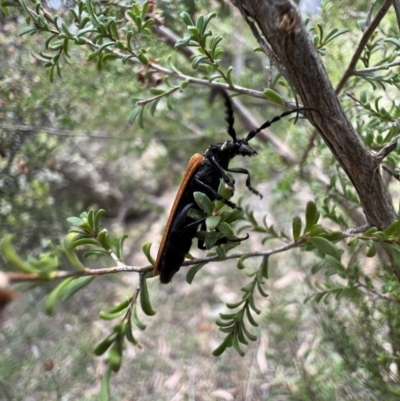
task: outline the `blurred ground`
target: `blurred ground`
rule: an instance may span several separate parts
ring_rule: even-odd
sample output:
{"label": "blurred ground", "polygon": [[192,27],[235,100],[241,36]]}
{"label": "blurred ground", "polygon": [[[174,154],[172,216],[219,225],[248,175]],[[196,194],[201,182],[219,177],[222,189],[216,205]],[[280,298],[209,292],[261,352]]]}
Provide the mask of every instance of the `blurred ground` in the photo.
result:
{"label": "blurred ground", "polygon": [[[250,280],[242,271],[237,270],[234,261],[210,264],[198,273],[192,285],[186,284],[184,267],[175,277],[170,285],[161,285],[157,279],[152,280],[149,288],[153,307],[157,312],[153,318],[139,316],[148,325],[144,333],[138,330],[134,333],[140,342],[140,348],[127,343],[122,369],[111,379],[112,399],[125,401],[170,400],[284,400],[296,387],[291,388],[290,380],[297,358],[302,358],[314,339],[311,312],[302,305],[304,294],[301,253],[295,251],[289,258],[287,253],[284,259],[279,256],[271,258],[271,278],[267,284],[268,300],[260,298],[257,304],[263,311],[259,319],[258,341],[249,345],[243,358],[230,349],[217,359],[211,353],[224,338],[214,323],[220,312],[226,311],[225,303],[239,300],[240,288]],[[43,313],[44,289],[34,289],[6,308],[1,317],[0,336],[0,401],[79,400],[99,400],[100,379],[105,369],[104,359],[96,357],[91,353],[96,344],[108,335],[111,326],[97,316],[101,309],[109,310],[111,305],[116,305],[134,292],[137,278],[134,273],[109,277],[99,277],[86,288],[64,304],[59,306],[56,316],[48,317]],[[137,265],[147,264],[140,251],[140,244],[151,238],[159,238],[166,219],[166,214],[153,224],[143,222],[134,225],[126,247],[131,251],[126,262]],[[264,200],[260,202],[255,197],[249,200],[257,206],[256,214],[265,214],[268,203]],[[260,248],[260,241],[255,233],[243,247]],[[173,191],[161,201],[166,205],[172,201]],[[289,226],[285,227],[289,232],[292,214],[283,216]],[[256,268],[258,262],[249,260],[249,268]],[[264,187],[262,191],[267,194],[272,188]]]}

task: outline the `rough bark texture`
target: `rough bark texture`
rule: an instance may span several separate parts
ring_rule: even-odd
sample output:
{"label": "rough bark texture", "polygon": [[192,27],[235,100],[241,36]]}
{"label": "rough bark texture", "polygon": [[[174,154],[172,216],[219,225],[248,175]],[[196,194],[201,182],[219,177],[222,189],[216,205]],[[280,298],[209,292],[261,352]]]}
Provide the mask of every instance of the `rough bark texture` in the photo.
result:
{"label": "rough bark texture", "polygon": [[382,179],[379,169],[379,162],[376,157],[364,144],[347,118],[340,104],[330,81],[300,17],[299,11],[290,0],[230,0],[240,10],[259,43],[280,71],[297,91],[304,105],[318,110],[323,119],[315,112],[307,116],[319,133],[352,182],[359,196],[367,221],[382,230],[395,219],[396,215],[389,192]]}

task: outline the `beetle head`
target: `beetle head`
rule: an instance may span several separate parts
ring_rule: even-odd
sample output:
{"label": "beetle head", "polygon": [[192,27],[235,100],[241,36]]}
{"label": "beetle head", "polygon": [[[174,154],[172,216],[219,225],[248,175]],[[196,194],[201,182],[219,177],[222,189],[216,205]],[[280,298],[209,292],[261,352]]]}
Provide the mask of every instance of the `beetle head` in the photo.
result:
{"label": "beetle head", "polygon": [[249,146],[246,139],[240,139],[242,140],[227,141],[221,145],[221,149],[220,147],[221,152],[225,152],[231,155],[231,159],[232,158],[238,155],[247,156],[253,156],[257,154],[257,153],[254,149]]}

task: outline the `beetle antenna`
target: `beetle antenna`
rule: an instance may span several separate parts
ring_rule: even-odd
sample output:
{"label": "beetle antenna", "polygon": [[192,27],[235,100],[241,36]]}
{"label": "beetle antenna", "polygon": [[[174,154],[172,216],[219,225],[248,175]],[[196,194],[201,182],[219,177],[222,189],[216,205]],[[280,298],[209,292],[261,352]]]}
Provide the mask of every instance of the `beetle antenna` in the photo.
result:
{"label": "beetle antenna", "polygon": [[232,104],[229,96],[225,90],[218,88],[211,90],[210,101],[212,103],[216,95],[219,94],[224,98],[224,100],[226,111],[226,122],[228,123],[227,132],[230,135],[234,142],[238,141],[237,140],[236,132],[234,128],[234,113]]}
{"label": "beetle antenna", "polygon": [[258,128],[250,132],[247,136],[245,140],[247,142],[253,138],[258,133],[264,129],[270,126],[275,122],[279,120],[284,117],[293,113],[298,113],[302,111],[314,111],[321,115],[321,119],[323,118],[322,117],[321,113],[317,110],[313,108],[312,108],[300,107],[302,108],[297,108],[293,110],[287,111],[281,114],[282,115],[275,116],[272,120],[268,121],[267,121]]}
{"label": "beetle antenna", "polygon": [[[299,107],[297,96],[295,94],[296,109],[300,108]],[[294,123],[295,125],[297,122],[299,117],[299,113],[297,113],[296,116]]]}

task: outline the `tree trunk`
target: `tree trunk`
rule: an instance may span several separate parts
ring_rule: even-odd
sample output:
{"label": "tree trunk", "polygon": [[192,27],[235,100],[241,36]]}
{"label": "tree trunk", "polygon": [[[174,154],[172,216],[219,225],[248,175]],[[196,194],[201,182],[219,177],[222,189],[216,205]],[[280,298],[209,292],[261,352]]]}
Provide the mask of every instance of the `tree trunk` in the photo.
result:
{"label": "tree trunk", "polygon": [[230,0],[239,9],[259,43],[275,65],[298,93],[305,107],[315,108],[320,114],[313,112],[305,113],[311,124],[316,128],[323,139],[352,182],[359,196],[367,221],[381,230],[388,226],[397,216],[388,189],[384,183],[380,173],[379,160],[376,156],[363,142],[344,113],[335,92],[307,31],[304,26],[297,8],[290,0],[270,0],[266,1],[244,0]]}

